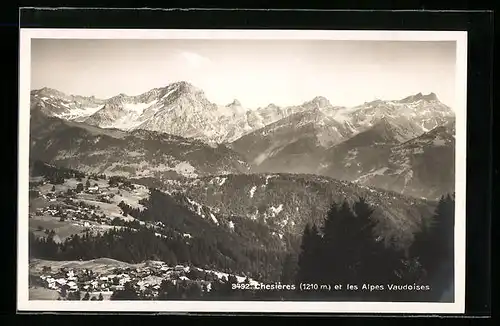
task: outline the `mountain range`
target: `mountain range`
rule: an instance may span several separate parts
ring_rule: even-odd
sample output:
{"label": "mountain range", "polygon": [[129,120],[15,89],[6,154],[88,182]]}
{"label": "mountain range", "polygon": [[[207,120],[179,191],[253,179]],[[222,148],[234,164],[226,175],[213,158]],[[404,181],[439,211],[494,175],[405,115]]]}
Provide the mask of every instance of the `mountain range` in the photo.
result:
{"label": "mountain range", "polygon": [[351,107],[333,106],[326,97],[318,96],[299,105],[282,107],[273,104],[257,108],[246,108],[236,99],[225,106],[210,102],[202,90],[187,82],[181,81],[134,96],[122,94],[106,99],[67,94],[47,88],[31,91],[32,157],[78,169],[137,177],[168,178],[174,176],[198,177],[238,173],[283,173],[316,174],[398,192],[415,197],[435,198],[454,189],[454,112],[432,93],[425,95],[420,93],[397,100],[378,100]]}

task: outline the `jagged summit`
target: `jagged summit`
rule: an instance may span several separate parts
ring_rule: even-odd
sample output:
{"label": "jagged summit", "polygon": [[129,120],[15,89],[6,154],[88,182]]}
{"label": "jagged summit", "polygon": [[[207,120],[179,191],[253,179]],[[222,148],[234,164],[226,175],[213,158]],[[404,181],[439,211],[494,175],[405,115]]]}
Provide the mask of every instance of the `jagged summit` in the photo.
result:
{"label": "jagged summit", "polygon": [[240,107],[242,106],[239,100],[235,99],[232,102],[226,106],[233,107]]}
{"label": "jagged summit", "polygon": [[186,93],[205,93],[201,89],[186,81],[177,81],[167,86],[167,88],[171,89],[175,89],[179,92]]}
{"label": "jagged summit", "polygon": [[31,91],[31,95],[52,96],[62,97],[66,97],[68,95],[58,90],[48,87],[44,87],[42,88],[37,90],[33,90]]}
{"label": "jagged summit", "polygon": [[279,108],[279,106],[274,103],[270,103],[266,108],[273,108],[271,109]]}
{"label": "jagged summit", "polygon": [[328,99],[322,96],[316,96],[311,100],[304,103],[304,106],[310,106],[314,107],[319,108],[331,107],[332,106]]}
{"label": "jagged summit", "polygon": [[[154,88],[140,94],[131,97],[142,98],[149,98],[153,96],[161,97],[166,94],[171,94],[175,92],[181,94],[204,94],[203,90],[190,83],[186,81],[178,81],[171,83],[161,87]],[[122,93],[121,95],[126,95]]]}
{"label": "jagged summit", "polygon": [[44,92],[59,92],[59,91],[53,88],[48,87],[44,87],[40,89],[37,91]]}
{"label": "jagged summit", "polygon": [[437,95],[433,92],[430,93],[426,95],[423,95],[420,91],[419,93],[407,97],[399,101],[401,103],[410,103],[415,102],[420,100],[429,101],[438,101]]}

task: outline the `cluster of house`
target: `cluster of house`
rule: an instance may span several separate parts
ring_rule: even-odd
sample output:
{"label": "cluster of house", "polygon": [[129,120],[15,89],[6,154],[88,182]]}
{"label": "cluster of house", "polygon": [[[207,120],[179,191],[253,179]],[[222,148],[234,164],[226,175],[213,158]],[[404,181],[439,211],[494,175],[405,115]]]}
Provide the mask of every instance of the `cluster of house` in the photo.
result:
{"label": "cluster of house", "polygon": [[44,194],[40,194],[41,197],[49,201],[50,202],[55,202],[57,200],[58,196],[55,192],[49,192],[51,193]]}
{"label": "cluster of house", "polygon": [[41,275],[40,278],[49,289],[58,290],[60,293],[64,288],[68,291],[78,291],[78,286],[77,282],[78,280],[77,276],[75,276],[73,271],[69,271],[64,277],[61,275],[54,276],[48,275]]}
{"label": "cluster of house", "polygon": [[54,217],[66,219],[75,221],[75,223],[81,222],[80,224],[85,224],[85,226],[90,226],[89,221],[93,221],[98,222],[103,225],[111,223],[111,218],[104,215],[103,214],[97,215],[98,213],[95,208],[79,205],[74,201],[71,206],[67,204],[61,205],[57,205],[53,204],[46,207],[40,208],[35,211],[35,215],[49,215]]}
{"label": "cluster of house", "polygon": [[[91,229],[100,228],[103,226],[113,226],[114,217],[106,215],[98,211],[98,207],[94,205],[90,205],[76,199],[65,193],[58,194],[54,192],[50,192],[45,195],[48,198],[57,198],[62,199],[62,203],[53,203],[46,207],[36,209],[34,215],[40,216],[47,215],[58,218],[62,221],[69,221],[74,225]],[[166,226],[160,221],[146,223],[148,222],[139,221],[139,224],[144,225],[149,224],[155,228],[163,229]],[[115,194],[103,194],[98,196],[98,200],[108,200],[110,203]],[[33,213],[30,213],[30,218],[33,218]],[[157,236],[165,237],[158,233]]]}
{"label": "cluster of house", "polygon": [[[116,268],[107,274],[99,274],[87,269],[77,269],[77,270],[62,268],[54,273],[45,270],[39,277],[43,286],[49,289],[55,290],[61,293],[63,292],[68,293],[80,291],[94,294],[99,293],[107,295],[115,291],[124,290],[125,284],[129,283],[138,291],[144,291],[149,290],[149,293],[154,296],[158,294],[162,280],[169,279],[174,283],[178,280],[190,280],[186,275],[190,270],[189,266],[178,265],[174,267],[168,266],[161,262],[157,262],[145,267],[139,268]],[[208,282],[206,290],[210,291],[210,287]]]}

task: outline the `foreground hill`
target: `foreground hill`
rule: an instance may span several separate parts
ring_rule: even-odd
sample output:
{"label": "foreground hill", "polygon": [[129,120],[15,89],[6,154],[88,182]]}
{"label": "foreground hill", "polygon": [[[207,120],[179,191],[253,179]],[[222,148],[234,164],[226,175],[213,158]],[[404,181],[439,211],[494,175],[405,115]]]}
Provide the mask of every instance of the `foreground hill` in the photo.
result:
{"label": "foreground hill", "polygon": [[314,175],[280,174],[254,174],[250,175],[231,175],[167,181],[163,187],[166,191],[182,193],[194,201],[207,206],[223,215],[228,216],[230,221],[232,216],[241,216],[251,220],[258,221],[282,233],[289,232],[296,235],[300,235],[304,229],[305,224],[315,222],[321,225],[330,204],[345,199],[352,202],[363,196],[376,209],[375,218],[379,221],[377,231],[380,235],[393,240],[403,246],[407,245],[411,241],[413,233],[418,230],[420,222],[431,215],[434,204],[423,200],[409,197],[385,190],[370,188],[352,183]]}
{"label": "foreground hill", "polygon": [[197,176],[230,173],[240,173],[248,170],[248,166],[241,156],[224,145],[209,145],[200,141],[154,132],[142,130],[127,132],[114,129],[104,129],[72,121],[66,121],[52,117],[48,117],[40,112],[32,112],[31,121],[31,147],[30,151],[31,159],[36,159],[62,166],[92,173],[102,173],[113,175],[162,178],[182,175],[187,176]]}
{"label": "foreground hill", "polygon": [[290,246],[297,240],[287,234],[278,236],[279,230],[268,225],[242,216],[228,216],[219,211],[198,203],[184,194],[163,192],[130,182],[122,177],[86,176],[80,172],[56,167],[36,161],[32,167],[32,176],[30,184],[30,253],[32,257],[56,260],[94,259],[101,257],[108,257],[130,263],[138,263],[150,259],[164,261],[169,264],[188,263],[221,271],[238,271],[276,280],[281,272],[281,260],[286,252],[294,249]]}

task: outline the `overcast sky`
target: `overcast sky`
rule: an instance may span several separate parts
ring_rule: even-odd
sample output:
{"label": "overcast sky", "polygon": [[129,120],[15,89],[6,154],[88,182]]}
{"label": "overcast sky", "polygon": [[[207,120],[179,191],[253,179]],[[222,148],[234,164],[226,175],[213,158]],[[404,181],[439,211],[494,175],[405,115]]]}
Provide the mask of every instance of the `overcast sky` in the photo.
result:
{"label": "overcast sky", "polygon": [[455,83],[455,42],[320,41],[290,40],[278,41],[272,40],[94,40],[32,39],[31,89],[48,87],[57,89],[65,93],[106,98],[122,93],[134,95],[181,80],[187,81],[202,89],[210,101],[220,104],[226,104],[237,98],[245,107],[265,106],[271,103],[278,105],[296,105],[320,95],[328,98],[333,105],[351,106],[377,99],[394,100],[421,92],[425,94],[435,92],[443,103],[453,106]]}

